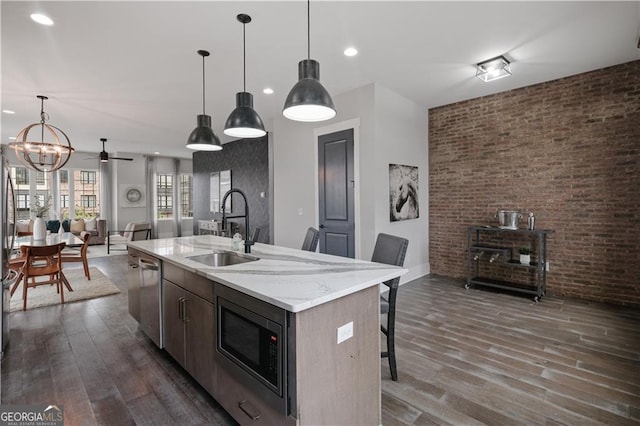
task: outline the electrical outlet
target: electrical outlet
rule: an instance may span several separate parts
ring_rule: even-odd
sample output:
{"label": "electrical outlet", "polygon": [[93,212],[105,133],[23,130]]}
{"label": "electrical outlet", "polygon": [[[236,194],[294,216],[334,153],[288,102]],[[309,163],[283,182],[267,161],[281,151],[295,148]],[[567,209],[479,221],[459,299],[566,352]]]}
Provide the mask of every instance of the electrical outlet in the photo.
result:
{"label": "electrical outlet", "polygon": [[342,326],[337,329],[337,344],[339,344],[346,340],[347,340],[352,337],[353,337],[353,323],[352,321]]}

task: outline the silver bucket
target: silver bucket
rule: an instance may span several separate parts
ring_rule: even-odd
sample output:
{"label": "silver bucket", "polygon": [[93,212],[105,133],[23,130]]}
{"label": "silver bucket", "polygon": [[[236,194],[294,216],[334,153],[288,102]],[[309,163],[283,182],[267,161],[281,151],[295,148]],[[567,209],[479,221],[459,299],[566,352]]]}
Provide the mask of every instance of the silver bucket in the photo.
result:
{"label": "silver bucket", "polygon": [[511,229],[513,230],[518,229],[518,221],[522,218],[522,214],[518,211],[506,210],[498,210],[495,217],[497,218],[499,223],[499,227],[503,229]]}

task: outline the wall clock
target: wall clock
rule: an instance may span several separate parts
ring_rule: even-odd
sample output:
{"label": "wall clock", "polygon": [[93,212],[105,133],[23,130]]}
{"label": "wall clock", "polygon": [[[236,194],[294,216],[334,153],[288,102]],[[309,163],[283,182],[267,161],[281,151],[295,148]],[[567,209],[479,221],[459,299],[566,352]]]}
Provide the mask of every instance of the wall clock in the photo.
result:
{"label": "wall clock", "polygon": [[120,203],[122,207],[145,207],[146,203],[145,196],[145,190],[144,186],[140,185],[124,184],[120,184]]}
{"label": "wall clock", "polygon": [[136,188],[129,188],[127,191],[125,196],[130,203],[138,203],[142,198],[142,194],[140,190]]}

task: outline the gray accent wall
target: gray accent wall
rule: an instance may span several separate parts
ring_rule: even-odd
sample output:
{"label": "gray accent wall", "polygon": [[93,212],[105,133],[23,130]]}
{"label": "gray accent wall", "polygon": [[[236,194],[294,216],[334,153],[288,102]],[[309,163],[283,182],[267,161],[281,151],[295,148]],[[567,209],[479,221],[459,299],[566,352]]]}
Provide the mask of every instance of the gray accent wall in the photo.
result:
{"label": "gray accent wall", "polygon": [[[232,187],[242,190],[247,196],[250,214],[250,233],[257,227],[261,228],[259,242],[270,242],[270,216],[269,151],[268,136],[257,139],[241,139],[224,144],[222,151],[198,151],[193,154],[194,235],[198,233],[198,220],[209,220],[221,218],[222,214],[210,212],[210,173],[225,170],[231,170]],[[237,194],[232,194],[232,214],[244,214],[244,203],[241,196]],[[244,235],[244,218],[233,219],[239,226],[240,232]]]}

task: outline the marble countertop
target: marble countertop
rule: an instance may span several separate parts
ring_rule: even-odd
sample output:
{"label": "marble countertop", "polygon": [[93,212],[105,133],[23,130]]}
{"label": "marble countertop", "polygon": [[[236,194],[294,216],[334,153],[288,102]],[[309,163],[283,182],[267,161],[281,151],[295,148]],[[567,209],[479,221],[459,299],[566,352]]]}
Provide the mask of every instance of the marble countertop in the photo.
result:
{"label": "marble countertop", "polygon": [[214,250],[232,250],[232,243],[230,238],[207,235],[129,242],[128,246],[139,250],[252,296],[292,312],[299,312],[353,293],[405,274],[408,270],[394,266],[257,243],[252,247],[251,255],[260,258],[256,261],[215,268],[192,260],[187,257],[211,253]]}

